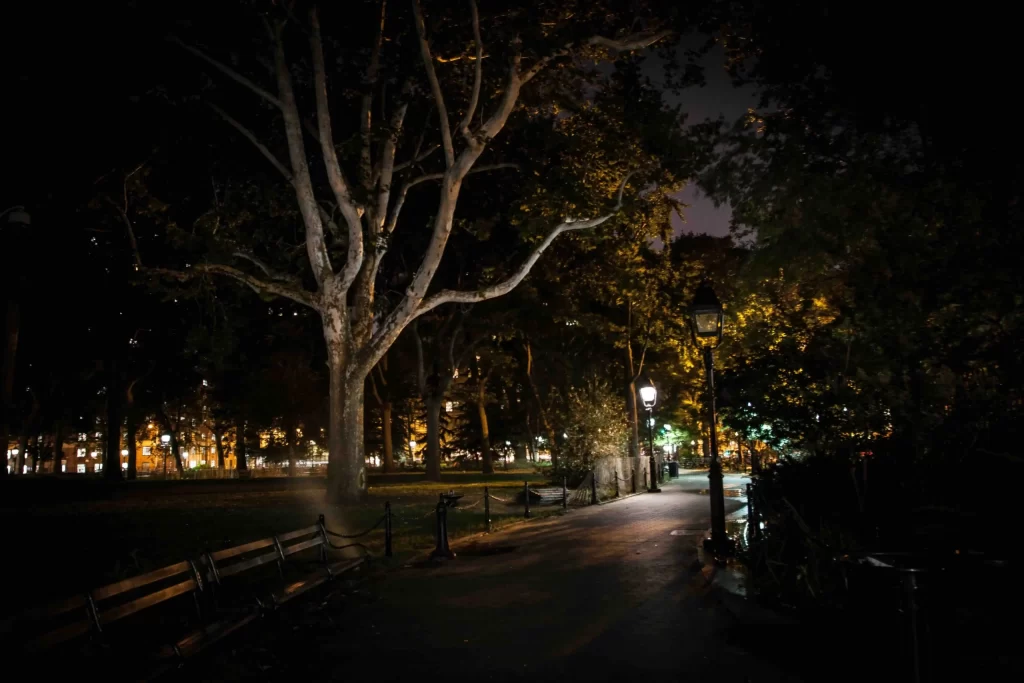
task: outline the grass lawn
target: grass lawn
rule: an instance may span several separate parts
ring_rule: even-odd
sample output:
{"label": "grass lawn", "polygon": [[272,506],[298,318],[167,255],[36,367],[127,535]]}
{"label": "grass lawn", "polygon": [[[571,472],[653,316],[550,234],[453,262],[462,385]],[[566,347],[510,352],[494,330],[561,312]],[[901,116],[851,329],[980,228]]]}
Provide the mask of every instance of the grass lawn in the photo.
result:
{"label": "grass lawn", "polygon": [[[166,489],[147,495],[6,509],[8,561],[0,569],[0,578],[9,589],[3,610],[60,598],[218,549],[311,525],[323,512],[330,530],[348,534],[360,532],[374,524],[383,514],[385,500],[392,505],[395,561],[402,562],[434,546],[434,509],[440,493],[452,489],[465,495],[459,506],[448,510],[449,539],[484,532],[483,488],[488,485],[493,495],[510,502],[491,501],[492,530],[523,519],[523,506],[516,499],[525,479],[538,486],[545,478],[523,472],[486,478],[478,473],[451,473],[440,484],[388,476],[385,484],[374,476],[367,499],[359,505],[327,505],[322,487],[298,490],[232,491],[230,485],[199,493],[178,494]],[[383,554],[383,525],[359,540],[375,555]],[[559,506],[532,507],[533,518],[559,513]],[[353,542],[331,539],[337,544]]]}

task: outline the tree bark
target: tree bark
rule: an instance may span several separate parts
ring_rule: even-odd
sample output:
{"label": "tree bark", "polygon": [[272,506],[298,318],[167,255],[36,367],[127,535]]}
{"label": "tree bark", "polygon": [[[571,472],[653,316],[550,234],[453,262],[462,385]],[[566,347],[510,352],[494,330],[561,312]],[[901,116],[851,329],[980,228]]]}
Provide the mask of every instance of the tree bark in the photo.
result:
{"label": "tree bark", "polygon": [[137,477],[137,444],[138,416],[134,409],[128,408],[126,419],[126,435],[125,444],[128,451],[128,465],[126,473],[126,478],[134,481]]}
{"label": "tree bark", "polygon": [[225,469],[225,464],[224,451],[222,442],[223,434],[223,430],[219,425],[214,428],[215,446],[218,463],[218,469],[222,474]]}
{"label": "tree bark", "polygon": [[484,389],[482,384],[477,403],[481,426],[482,470],[484,474],[491,474],[494,472],[493,465],[493,458],[489,435],[489,428],[486,409],[486,403]]}
{"label": "tree bark", "polygon": [[348,376],[346,358],[328,339],[330,380],[330,400],[328,442],[329,457],[328,476],[328,498],[336,502],[351,502],[361,500],[366,494],[366,474],[364,454],[363,426],[364,392],[365,376]]}
{"label": "tree bark", "polygon": [[440,449],[440,415],[442,404],[442,397],[434,395],[428,397],[425,402],[427,413],[427,447],[425,459],[426,477],[428,481],[441,481],[440,462],[441,458]]}
{"label": "tree bark", "polygon": [[106,395],[107,421],[103,475],[105,479],[113,481],[122,479],[120,455],[121,445],[121,391],[116,362],[112,359],[107,360],[107,388]]}
{"label": "tree bark", "polygon": [[383,443],[383,461],[382,466],[385,473],[393,472],[394,468],[394,463],[392,437],[392,404],[389,400],[385,400],[382,405],[382,421]]}
{"label": "tree bark", "polygon": [[5,466],[0,469],[0,477],[7,476],[6,455],[9,447],[10,431],[10,422],[13,410],[13,391],[15,375],[15,366],[20,328],[20,311],[18,303],[13,297],[7,299],[5,330],[5,346],[2,367],[2,384],[0,384],[0,445],[5,456]]}
{"label": "tree bark", "polygon": [[18,454],[14,461],[15,466],[14,471],[18,476],[24,475],[24,468],[27,455],[29,436],[29,426],[25,426],[20,435],[18,445]]}
{"label": "tree bark", "polygon": [[[538,412],[543,427],[548,436],[552,467],[557,469],[559,463],[557,454],[558,450],[558,445],[555,439],[555,433],[544,406],[537,386],[532,373],[532,349],[530,343],[526,342],[525,347],[527,358],[527,363],[526,374],[534,397],[537,404]],[[516,457],[519,458],[518,451]]]}
{"label": "tree bark", "polygon": [[292,477],[296,476],[297,463],[296,462],[296,426],[289,420],[286,426],[287,434],[288,460],[288,476]]}
{"label": "tree bark", "polygon": [[170,430],[170,445],[176,469],[177,472],[180,478],[183,477],[184,469],[181,454],[181,448],[177,432]]}
{"label": "tree bark", "polygon": [[64,421],[57,419],[54,425],[54,440],[52,456],[53,466],[53,474],[60,474],[63,456],[64,428]]}
{"label": "tree bark", "polygon": [[236,467],[241,477],[243,473],[248,474],[248,470],[245,439],[245,419],[241,416],[236,416],[235,424],[236,436],[235,447],[236,463]]}

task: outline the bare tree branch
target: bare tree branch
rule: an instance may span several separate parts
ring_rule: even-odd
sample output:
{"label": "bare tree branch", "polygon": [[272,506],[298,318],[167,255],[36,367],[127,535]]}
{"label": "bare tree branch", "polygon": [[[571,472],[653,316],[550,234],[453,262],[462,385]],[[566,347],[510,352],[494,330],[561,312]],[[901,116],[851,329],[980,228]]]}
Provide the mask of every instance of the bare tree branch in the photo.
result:
{"label": "bare tree branch", "polygon": [[[618,39],[613,39],[602,36],[594,36],[583,42],[584,45],[598,46],[617,51],[630,51],[644,48],[662,40],[673,33],[668,30],[664,30],[659,32],[634,34]],[[522,84],[527,83],[554,60],[570,54],[574,48],[579,47],[579,43],[574,42],[566,45],[562,48],[540,59],[532,65],[530,69],[523,73],[521,79]]]}
{"label": "bare tree branch", "polygon": [[372,154],[371,150],[372,134],[372,110],[373,90],[377,80],[380,62],[380,54],[383,41],[386,12],[386,0],[381,0],[380,15],[378,26],[377,36],[372,50],[370,63],[366,72],[364,85],[365,91],[361,99],[360,122],[360,134],[362,142],[360,156],[360,174],[364,187],[368,191],[372,188],[373,184]]}
{"label": "bare tree branch", "polygon": [[441,147],[438,145],[433,145],[424,152],[407,161],[395,164],[393,171],[396,173],[418,164],[425,160]]}
{"label": "bare tree branch", "polygon": [[479,101],[482,79],[483,46],[481,37],[479,15],[476,0],[469,0],[470,5],[476,52],[476,59],[474,67],[474,82],[470,102],[465,115],[459,127],[460,131],[465,138],[470,139],[470,129]]}
{"label": "bare tree branch", "polygon": [[328,101],[326,81],[326,71],[318,13],[315,7],[310,11],[312,32],[310,40],[313,59],[317,114],[321,150],[327,172],[328,181],[348,228],[348,245],[346,263],[341,275],[341,290],[346,291],[355,279],[363,259],[363,236],[359,213],[351,196],[334,145]]}
{"label": "bare tree branch", "polygon": [[291,300],[319,311],[320,309],[319,297],[315,294],[285,283],[277,282],[267,282],[231,266],[213,263],[196,264],[189,270],[183,271],[165,268],[146,268],[148,272],[169,277],[182,282],[191,280],[204,274],[214,274],[226,276],[248,286],[258,293],[270,294]]}
{"label": "bare tree branch", "polygon": [[215,104],[209,102],[209,105],[216,113],[254,145],[257,149],[286,179],[290,184],[294,181],[292,174],[278,158],[248,129],[221,108]]}
{"label": "bare tree branch", "polygon": [[[397,146],[408,108],[408,101],[404,100],[396,109],[389,122],[389,133],[381,151],[380,170],[380,175],[377,187],[377,205],[373,216],[372,229],[374,234],[380,233],[386,221],[392,186]],[[408,83],[403,89],[403,95],[407,97],[412,88]]]}
{"label": "bare tree branch", "polygon": [[[446,174],[442,172],[420,175],[404,183],[400,189],[394,206],[384,226],[383,235],[390,235],[396,227],[398,218],[404,204],[408,190],[415,186],[424,182],[442,179]],[[474,167],[467,174],[472,174],[501,169],[519,169],[518,163],[498,163]]]}
{"label": "bare tree branch", "polygon": [[194,55],[207,62],[215,68],[272,104],[276,107],[281,108],[283,104],[279,99],[269,92],[221,62],[207,55],[199,49],[185,43],[175,36],[170,36],[169,40]]}
{"label": "bare tree branch", "polygon": [[583,220],[567,219],[553,229],[544,240],[535,249],[515,273],[499,283],[473,291],[443,290],[425,299],[413,314],[417,317],[445,303],[476,303],[499,297],[506,294],[516,287],[526,276],[543,253],[562,232],[588,229],[600,225],[615,216],[622,209],[622,197],[625,186],[632,173],[626,176],[619,187],[617,203],[613,211],[600,217]]}
{"label": "bare tree branch", "polygon": [[447,168],[451,168],[455,161],[454,149],[447,111],[440,85],[434,68],[419,0],[412,0],[412,4],[414,13],[422,60],[427,74],[439,116],[439,123]]}
{"label": "bare tree branch", "polygon": [[140,270],[143,266],[142,261],[132,223],[127,214],[126,209],[124,209],[109,197],[104,197],[114,208],[120,216],[126,227],[129,240],[133,252],[133,256],[135,263],[135,270]]}
{"label": "bare tree branch", "polygon": [[281,273],[276,272],[256,256],[250,253],[242,251],[235,251],[232,255],[247,261],[255,265],[268,277],[275,281],[289,283],[298,286],[299,284],[297,278]]}

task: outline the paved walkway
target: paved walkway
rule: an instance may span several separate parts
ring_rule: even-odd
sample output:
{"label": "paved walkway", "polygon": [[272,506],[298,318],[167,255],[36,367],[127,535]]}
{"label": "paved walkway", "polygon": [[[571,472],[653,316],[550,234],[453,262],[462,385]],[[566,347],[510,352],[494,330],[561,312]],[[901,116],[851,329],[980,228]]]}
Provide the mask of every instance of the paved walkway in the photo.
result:
{"label": "paved walkway", "polygon": [[[358,595],[337,593],[301,616],[286,617],[251,646],[262,652],[261,675],[264,679],[341,680],[359,671],[372,680],[402,680],[448,672],[458,680],[602,681],[627,675],[665,674],[665,680],[697,680],[706,676],[718,681],[800,681],[734,643],[737,620],[701,576],[696,546],[708,524],[708,498],[695,491],[704,485],[692,476],[666,484],[662,494],[645,494],[457,544],[458,558],[441,566],[403,568],[368,583]],[[214,661],[210,679],[232,676]],[[741,498],[726,498],[727,512],[745,505]]]}

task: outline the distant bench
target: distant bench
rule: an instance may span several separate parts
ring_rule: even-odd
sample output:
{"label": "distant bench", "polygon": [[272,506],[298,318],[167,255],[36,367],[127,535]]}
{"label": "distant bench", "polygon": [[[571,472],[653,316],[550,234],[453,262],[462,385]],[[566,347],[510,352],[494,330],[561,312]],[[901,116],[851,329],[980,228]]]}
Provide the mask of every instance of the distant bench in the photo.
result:
{"label": "distant bench", "polygon": [[563,491],[562,487],[539,487],[529,489],[530,495],[530,500],[531,504],[554,504],[561,505],[563,497]]}
{"label": "distant bench", "polygon": [[[91,592],[27,612],[3,626],[3,640],[35,658],[57,646],[84,640],[86,648],[93,646],[130,666],[151,666],[157,671],[171,668],[279,606],[345,572],[358,568],[366,558],[330,558],[327,534],[322,518],[315,525],[203,555],[199,562],[188,560],[95,589]],[[260,566],[276,566],[277,589],[261,595],[253,571]],[[294,557],[305,551],[315,551],[315,570],[293,577],[294,570],[303,565]]]}

